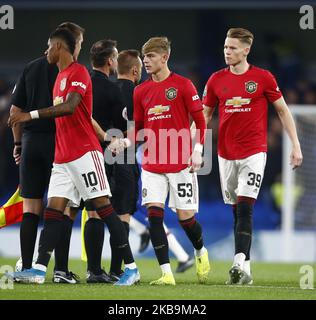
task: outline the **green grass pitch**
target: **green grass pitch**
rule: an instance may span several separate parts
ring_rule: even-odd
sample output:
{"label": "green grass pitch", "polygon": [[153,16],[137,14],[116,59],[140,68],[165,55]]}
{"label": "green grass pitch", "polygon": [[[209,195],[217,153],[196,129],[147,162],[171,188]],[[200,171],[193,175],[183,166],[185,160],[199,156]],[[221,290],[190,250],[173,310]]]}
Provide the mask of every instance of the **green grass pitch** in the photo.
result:
{"label": "green grass pitch", "polygon": [[[211,262],[212,269],[207,284],[198,284],[195,272],[194,267],[182,274],[175,274],[176,282],[176,286],[172,287],[158,287],[149,286],[149,282],[160,277],[160,269],[157,263],[154,259],[138,259],[137,261],[141,274],[141,284],[130,287],[116,287],[112,285],[102,284],[87,285],[85,282],[85,272],[86,264],[78,260],[70,260],[70,269],[81,277],[81,283],[76,285],[54,284],[51,282],[52,274],[53,260],[50,264],[46,283],[42,285],[32,285],[14,284],[14,289],[0,289],[0,300],[28,299],[47,299],[51,300],[56,299],[61,299],[65,300],[72,299],[115,300],[148,299],[153,300],[176,299],[180,300],[219,299],[316,299],[316,289],[302,290],[299,284],[301,275],[299,272],[301,265],[297,264],[289,264],[253,263],[252,269],[254,277],[254,284],[251,286],[227,286],[224,284],[227,279],[230,262]],[[16,259],[10,259],[0,258],[0,266],[7,265],[15,265]],[[176,266],[176,261],[171,261],[174,269]],[[313,268],[316,278],[316,266],[314,263]],[[106,262],[104,267],[108,268],[108,262]],[[313,286],[316,287],[315,281]]]}

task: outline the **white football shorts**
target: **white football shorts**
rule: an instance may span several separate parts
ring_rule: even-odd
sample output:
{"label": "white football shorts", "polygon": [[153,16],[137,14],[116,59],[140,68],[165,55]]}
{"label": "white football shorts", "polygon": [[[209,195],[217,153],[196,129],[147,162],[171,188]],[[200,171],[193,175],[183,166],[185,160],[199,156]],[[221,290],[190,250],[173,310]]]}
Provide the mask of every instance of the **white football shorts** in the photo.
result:
{"label": "white football shorts", "polygon": [[81,199],[85,200],[105,196],[111,196],[109,184],[105,172],[103,155],[98,151],[91,151],[88,152],[78,159],[67,163],[59,164],[54,163],[50,180],[48,192],[48,198],[55,197],[62,197],[70,200],[68,206],[79,207]]}
{"label": "white football shorts", "polygon": [[187,168],[177,173],[163,173],[165,174],[153,173],[142,169],[141,180],[142,178],[142,205],[145,205],[149,203],[160,203],[165,204],[169,192],[169,206],[174,212],[176,209],[185,210],[191,210],[198,211],[199,203],[197,173],[189,173],[189,168]]}
{"label": "white football shorts", "polygon": [[240,160],[227,160],[219,156],[218,155],[219,165],[219,169],[222,193],[225,204],[237,204],[237,196],[243,196],[257,199],[263,179],[266,162],[266,152],[261,152]]}

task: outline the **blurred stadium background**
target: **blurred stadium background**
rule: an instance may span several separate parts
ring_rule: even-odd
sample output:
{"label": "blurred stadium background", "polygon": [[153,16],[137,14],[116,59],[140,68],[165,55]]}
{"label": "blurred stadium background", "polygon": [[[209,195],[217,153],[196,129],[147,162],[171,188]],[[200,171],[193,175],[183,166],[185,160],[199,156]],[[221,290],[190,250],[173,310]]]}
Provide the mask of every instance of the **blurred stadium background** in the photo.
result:
{"label": "blurred stadium background", "polygon": [[[268,69],[274,73],[288,104],[297,105],[295,113],[304,155],[304,165],[293,175],[288,166],[289,151],[283,145],[282,126],[273,108],[269,108],[268,160],[260,196],[255,206],[254,223],[255,232],[252,255],[255,260],[270,261],[297,261],[316,262],[316,112],[316,87],[315,30],[301,30],[299,23],[301,16],[299,9],[302,4],[314,4],[316,1],[253,1],[169,0],[107,1],[103,0],[85,1],[80,0],[46,1],[35,0],[31,1],[16,0],[3,2],[14,7],[14,30],[0,30],[0,185],[0,205],[4,203],[15,190],[18,184],[18,170],[14,163],[12,155],[13,143],[11,131],[6,125],[10,104],[10,94],[17,78],[26,63],[42,55],[45,50],[49,33],[62,21],[73,21],[84,27],[86,32],[79,61],[89,67],[88,53],[93,42],[105,38],[117,39],[119,50],[131,48],[139,49],[150,36],[167,35],[172,41],[171,69],[190,78],[198,88],[200,95],[210,74],[224,65],[222,49],[228,27],[244,27],[255,33],[255,41],[249,59],[250,63]],[[213,168],[210,175],[199,176],[200,190],[200,207],[199,218],[203,225],[211,259],[230,260],[233,255],[232,215],[230,207],[224,205],[221,197],[216,149],[217,126],[214,120],[213,133]],[[0,229],[0,256],[19,256],[19,232],[18,225]],[[191,248],[173,215],[168,213],[166,223],[177,236],[185,248]],[[80,228],[75,228],[71,248],[71,257],[80,256]],[[139,238],[132,233],[132,248],[138,248]],[[109,248],[105,247],[103,256],[108,257]],[[145,221],[142,213],[138,212],[136,216]],[[75,227],[80,227],[80,220],[78,216]],[[145,254],[153,255],[150,248]],[[286,158],[282,163],[283,152]]]}

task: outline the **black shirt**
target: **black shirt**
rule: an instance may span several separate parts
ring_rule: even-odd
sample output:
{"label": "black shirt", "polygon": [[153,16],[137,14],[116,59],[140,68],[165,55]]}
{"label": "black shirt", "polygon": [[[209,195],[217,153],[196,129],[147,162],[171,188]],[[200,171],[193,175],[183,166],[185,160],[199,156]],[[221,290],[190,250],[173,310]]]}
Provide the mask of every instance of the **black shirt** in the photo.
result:
{"label": "black shirt", "polygon": [[[11,103],[26,112],[29,112],[33,110],[49,107],[53,105],[53,88],[58,73],[58,69],[56,65],[50,65],[47,61],[46,57],[41,57],[27,64],[14,89],[12,95],[12,99]],[[55,123],[54,119],[38,119],[40,120],[31,121],[24,124],[24,131],[29,132],[55,132]]]}
{"label": "black shirt", "polygon": [[91,75],[93,91],[93,117],[99,124],[104,131],[106,131],[111,128],[115,128],[122,131],[126,131],[127,123],[123,116],[123,113],[125,106],[122,99],[122,95],[120,90],[118,86],[113,82],[109,80],[107,76],[103,73],[96,70],[91,71]]}
{"label": "black shirt", "polygon": [[134,111],[133,104],[133,94],[135,86],[135,85],[131,80],[123,79],[118,79],[116,83],[117,83],[118,87],[119,87],[122,94],[122,97],[125,108],[126,106],[127,113],[127,117],[129,121],[132,121],[133,119],[133,109]]}
{"label": "black shirt", "polygon": [[[120,89],[123,103],[126,108],[126,114],[129,121],[133,121],[133,113],[134,109],[133,104],[133,95],[135,87],[135,83],[133,81],[125,79],[117,79],[116,83]],[[136,161],[136,165],[137,167],[137,163]]]}

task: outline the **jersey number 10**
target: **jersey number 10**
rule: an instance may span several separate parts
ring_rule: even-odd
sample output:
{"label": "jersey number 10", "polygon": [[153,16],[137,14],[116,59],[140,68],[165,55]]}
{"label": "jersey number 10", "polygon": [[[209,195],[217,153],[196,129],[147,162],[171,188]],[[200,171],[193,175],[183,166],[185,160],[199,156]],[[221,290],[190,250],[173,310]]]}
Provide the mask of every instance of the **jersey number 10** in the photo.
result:
{"label": "jersey number 10", "polygon": [[91,171],[93,172],[90,172],[86,174],[82,174],[82,176],[84,179],[86,186],[86,187],[95,186],[98,184],[97,178],[95,172]]}

